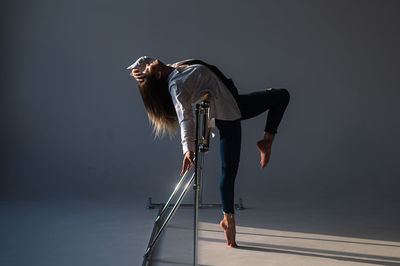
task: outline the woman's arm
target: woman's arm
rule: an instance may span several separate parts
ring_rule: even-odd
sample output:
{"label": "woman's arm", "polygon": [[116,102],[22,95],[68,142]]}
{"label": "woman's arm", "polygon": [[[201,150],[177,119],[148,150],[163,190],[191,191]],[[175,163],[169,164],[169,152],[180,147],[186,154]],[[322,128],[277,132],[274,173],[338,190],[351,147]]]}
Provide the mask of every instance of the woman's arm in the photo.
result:
{"label": "woman's arm", "polygon": [[[187,106],[180,110],[183,119],[180,120],[181,136],[181,141],[184,155],[182,170],[181,175],[187,170],[189,170],[190,166],[194,163],[193,158],[194,160],[195,140],[195,128],[194,117],[193,112],[191,104],[190,106],[191,107]],[[179,119],[180,114],[177,118]]]}
{"label": "woman's arm", "polygon": [[183,88],[178,88],[175,84],[170,87],[170,92],[174,106],[176,111],[179,124],[180,128],[182,148],[183,150],[183,154],[186,154],[188,150],[194,152],[195,148],[195,119],[192,106],[192,95],[188,91]]}
{"label": "woman's arm", "polygon": [[192,103],[192,95],[188,91],[183,88],[178,88],[175,84],[170,87],[170,92],[177,115],[181,133],[181,140],[184,157],[183,162],[181,175],[187,170],[189,169],[191,164],[193,164],[195,145],[195,120],[193,112]]}
{"label": "woman's arm", "polygon": [[183,175],[185,171],[189,170],[191,165],[194,164],[194,152],[190,151],[187,151],[184,157],[183,162],[182,170],[180,174],[181,176]]}

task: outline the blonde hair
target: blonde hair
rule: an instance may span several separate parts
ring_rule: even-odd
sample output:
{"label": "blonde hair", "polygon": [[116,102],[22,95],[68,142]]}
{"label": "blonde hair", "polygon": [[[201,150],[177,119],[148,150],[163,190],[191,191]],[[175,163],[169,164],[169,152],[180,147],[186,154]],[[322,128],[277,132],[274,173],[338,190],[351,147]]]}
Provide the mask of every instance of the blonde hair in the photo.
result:
{"label": "blonde hair", "polygon": [[139,83],[138,87],[143,100],[144,105],[151,125],[152,126],[155,137],[163,137],[167,132],[171,138],[176,134],[178,126],[178,120],[177,116],[168,87],[168,83],[166,78],[157,79],[153,76],[146,76],[144,81]]}

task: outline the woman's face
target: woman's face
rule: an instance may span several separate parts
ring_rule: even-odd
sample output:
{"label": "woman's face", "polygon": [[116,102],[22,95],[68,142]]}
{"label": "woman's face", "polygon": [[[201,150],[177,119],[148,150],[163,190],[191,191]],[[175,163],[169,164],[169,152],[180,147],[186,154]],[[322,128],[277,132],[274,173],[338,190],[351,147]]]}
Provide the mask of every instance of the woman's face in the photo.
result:
{"label": "woman's face", "polygon": [[146,64],[146,66],[143,72],[143,73],[145,76],[149,76],[156,75],[156,73],[162,70],[162,68],[164,65],[160,60],[156,59],[150,64]]}

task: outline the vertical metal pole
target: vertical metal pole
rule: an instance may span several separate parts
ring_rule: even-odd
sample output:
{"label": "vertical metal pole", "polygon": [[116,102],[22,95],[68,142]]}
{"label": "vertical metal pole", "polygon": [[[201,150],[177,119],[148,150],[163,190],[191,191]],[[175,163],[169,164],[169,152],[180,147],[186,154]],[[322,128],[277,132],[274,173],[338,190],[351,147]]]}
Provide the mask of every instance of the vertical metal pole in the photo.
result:
{"label": "vertical metal pole", "polygon": [[195,203],[194,210],[194,258],[193,265],[196,266],[198,265],[198,217],[199,199],[198,178],[199,177],[196,177],[197,187],[193,188],[195,189],[195,194],[194,205]]}
{"label": "vertical metal pole", "polygon": [[195,193],[194,200],[194,227],[193,248],[193,265],[196,266],[198,265],[198,218],[199,196],[199,147],[200,125],[200,104],[196,104],[196,127],[195,148],[196,146],[195,153],[195,178],[193,188]]}
{"label": "vertical metal pole", "polygon": [[201,157],[200,169],[199,174],[200,172],[199,179],[200,190],[199,193],[199,209],[201,205],[202,205],[203,201],[203,189],[204,191],[203,183],[203,179],[204,163],[204,154],[202,154]]}

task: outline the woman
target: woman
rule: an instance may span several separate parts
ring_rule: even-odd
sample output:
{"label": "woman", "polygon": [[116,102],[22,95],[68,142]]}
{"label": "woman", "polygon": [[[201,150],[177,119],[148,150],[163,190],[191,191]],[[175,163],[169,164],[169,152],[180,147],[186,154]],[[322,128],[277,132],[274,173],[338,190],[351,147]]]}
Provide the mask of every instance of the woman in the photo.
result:
{"label": "woman", "polygon": [[263,169],[269,162],[273,140],[290,98],[289,92],[285,89],[278,89],[270,88],[252,93],[239,95],[236,88],[231,80],[226,78],[216,67],[198,60],[188,60],[165,66],[161,61],[142,56],[128,69],[132,69],[131,75],[139,82],[139,89],[148,115],[157,136],[163,135],[166,131],[173,136],[179,124],[181,133],[182,144],[184,157],[181,175],[193,164],[195,144],[195,126],[192,105],[200,101],[207,92],[210,96],[210,109],[211,125],[214,121],[220,133],[220,152],[222,168],[222,172],[219,186],[224,216],[220,224],[225,233],[228,246],[237,247],[235,239],[236,235],[234,213],[234,183],[240,159],[241,139],[241,120],[249,119],[269,110],[263,136],[256,144],[260,154],[260,164]]}

